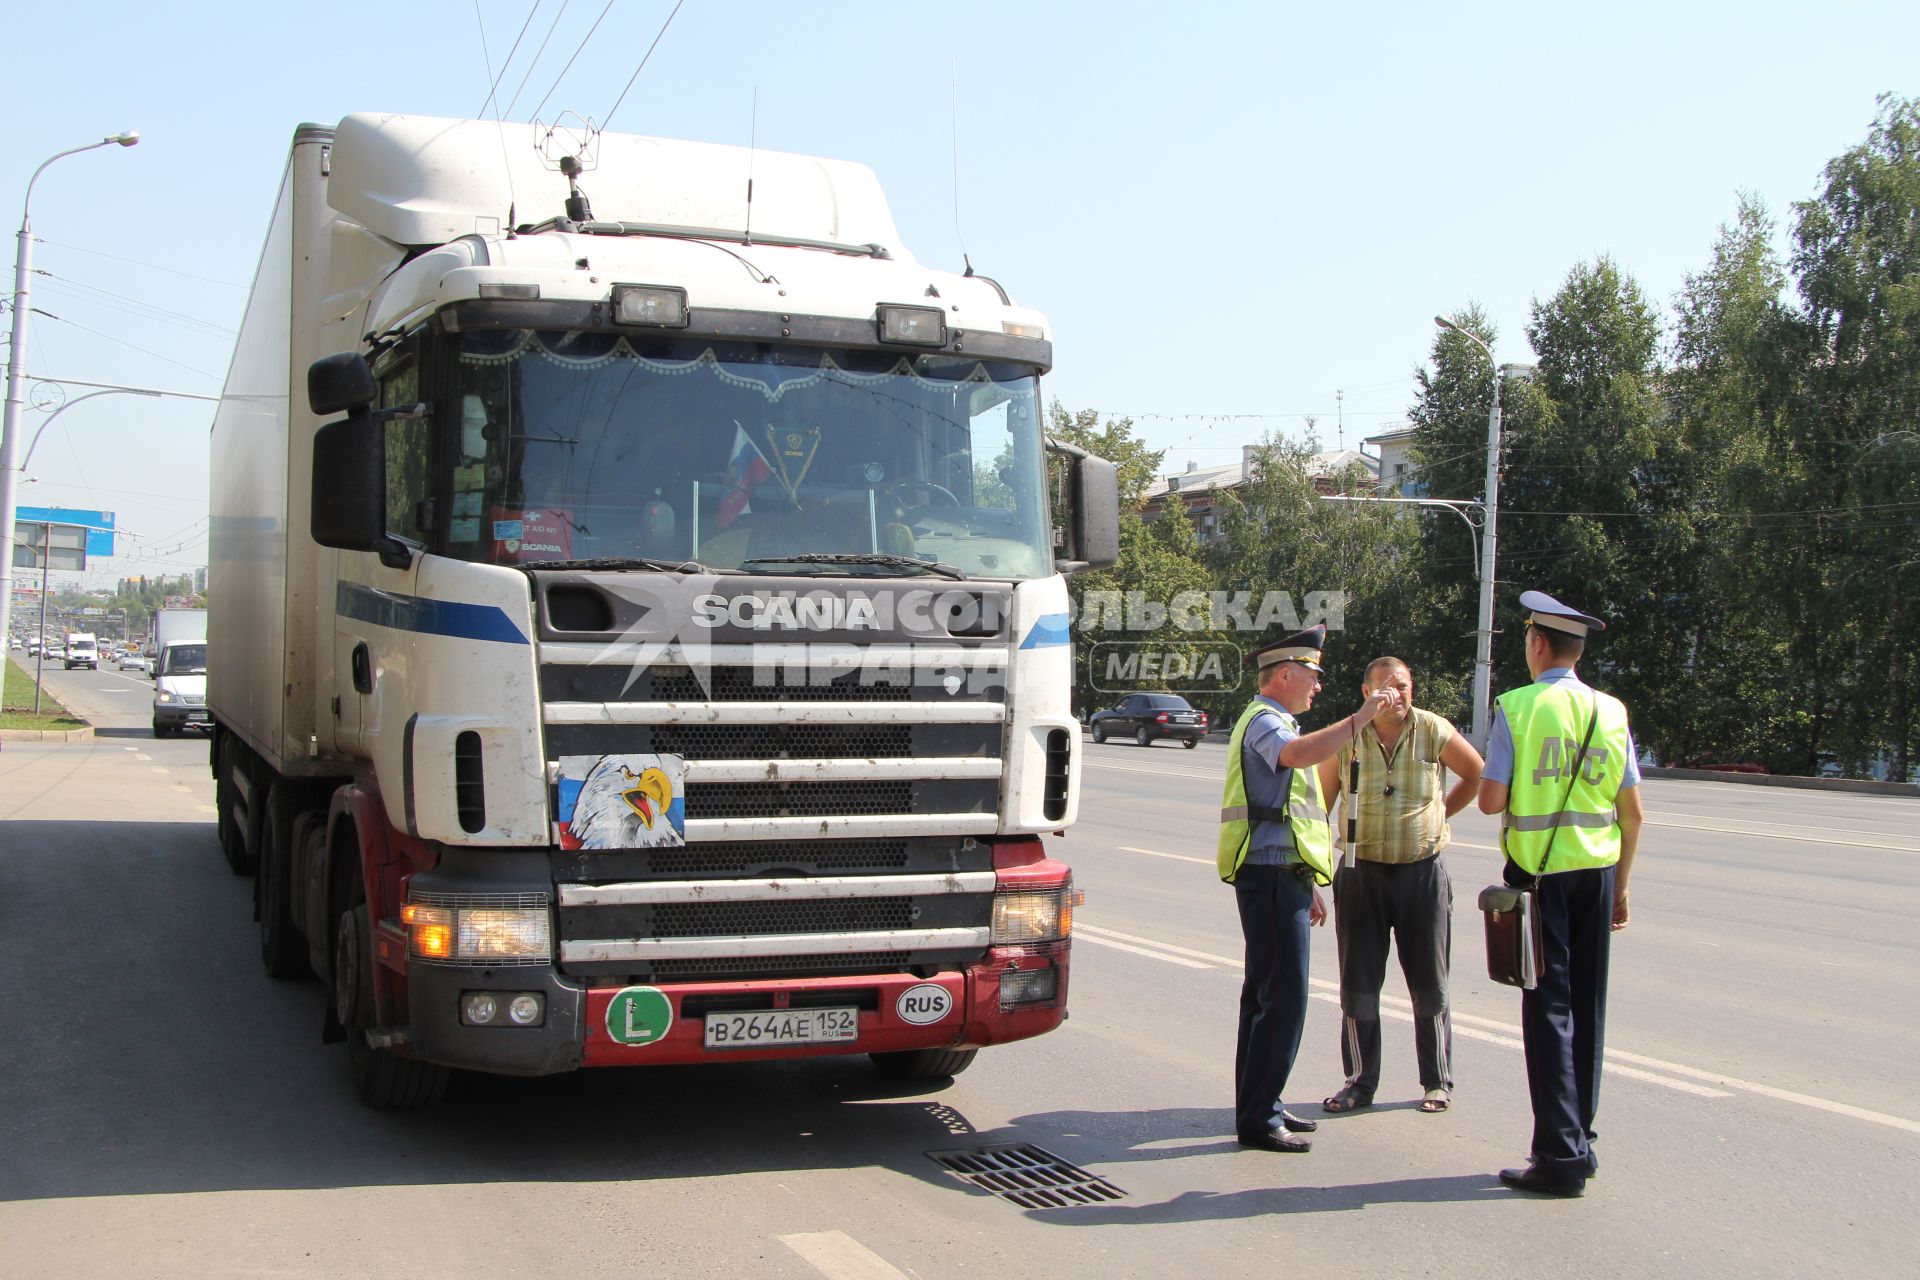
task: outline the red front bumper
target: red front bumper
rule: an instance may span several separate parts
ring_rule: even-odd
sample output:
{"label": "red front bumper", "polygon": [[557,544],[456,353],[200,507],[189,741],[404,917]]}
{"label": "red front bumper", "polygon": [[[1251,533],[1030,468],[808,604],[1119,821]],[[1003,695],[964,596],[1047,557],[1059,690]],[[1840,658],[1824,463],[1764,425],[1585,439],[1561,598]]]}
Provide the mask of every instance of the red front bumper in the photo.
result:
{"label": "red front bumper", "polygon": [[[646,1044],[620,1044],[609,1030],[609,1009],[617,995],[631,988],[597,987],[586,992],[584,1066],[631,1066],[753,1060],[988,1046],[1040,1035],[1057,1027],[1065,1018],[1071,944],[1061,942],[1035,946],[992,948],[984,961],[961,972],[945,972],[926,979],[899,974],[663,985],[655,988],[671,1004],[673,1017],[664,1034]],[[705,1013],[790,1008],[798,995],[806,1007],[822,1007],[830,996],[844,996],[848,1005],[860,1004],[856,1040],[814,1045],[708,1049],[705,1044]],[[1058,971],[1054,998],[1042,1003],[1002,1008],[1001,975],[1010,968],[1031,970],[1051,965]],[[912,988],[931,985],[944,989],[952,1006],[939,1020],[919,1026],[903,1015],[902,1000]]]}

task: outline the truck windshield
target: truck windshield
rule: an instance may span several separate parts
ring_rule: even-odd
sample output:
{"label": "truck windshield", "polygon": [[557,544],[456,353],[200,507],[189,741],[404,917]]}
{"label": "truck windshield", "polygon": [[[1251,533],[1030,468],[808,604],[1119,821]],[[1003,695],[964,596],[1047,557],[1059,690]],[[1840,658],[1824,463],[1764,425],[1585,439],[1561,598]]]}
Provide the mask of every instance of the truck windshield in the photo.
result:
{"label": "truck windshield", "polygon": [[163,659],[162,675],[186,675],[205,674],[207,669],[207,645],[198,643],[168,646]]}
{"label": "truck windshield", "polygon": [[[713,568],[771,572],[913,572],[902,560],[949,565],[969,576],[1018,580],[1052,573],[1037,378],[1032,368],[950,354],[911,355],[601,333],[518,330],[458,334],[458,408],[448,554],[503,565],[605,559],[694,560]],[[877,555],[885,565],[781,564],[783,555]]]}

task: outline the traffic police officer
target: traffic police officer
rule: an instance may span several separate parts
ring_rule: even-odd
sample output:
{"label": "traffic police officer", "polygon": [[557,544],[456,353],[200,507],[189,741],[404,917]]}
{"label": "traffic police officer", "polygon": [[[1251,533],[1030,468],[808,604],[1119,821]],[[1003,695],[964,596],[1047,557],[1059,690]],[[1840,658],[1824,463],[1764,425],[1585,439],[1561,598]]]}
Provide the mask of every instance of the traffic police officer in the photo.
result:
{"label": "traffic police officer", "polygon": [[1318,690],[1326,628],[1319,625],[1257,649],[1246,660],[1259,669],[1259,694],[1239,717],[1231,737],[1217,851],[1221,879],[1233,885],[1246,944],[1236,1052],[1236,1131],[1241,1145],[1279,1152],[1307,1152],[1311,1141],[1298,1136],[1318,1126],[1284,1111],[1281,1096],[1299,1047],[1308,999],[1309,926],[1325,922],[1326,908],[1315,886],[1332,882],[1331,837],[1315,769],[1386,705],[1397,705],[1398,693],[1388,685],[1374,692],[1352,717],[1303,736],[1294,717],[1309,709]]}
{"label": "traffic police officer", "polygon": [[1536,987],[1523,993],[1523,1035],[1534,1126],[1529,1164],[1500,1172],[1500,1182],[1517,1190],[1579,1197],[1597,1166],[1592,1147],[1602,1067],[1610,934],[1628,924],[1628,883],[1642,822],[1638,765],[1625,707],[1619,700],[1586,686],[1573,671],[1589,635],[1606,624],[1535,590],[1519,597],[1528,614],[1525,656],[1535,682],[1500,696],[1479,791],[1479,808],[1489,814],[1504,814],[1501,836],[1508,885],[1533,885],[1543,944],[1542,969]]}

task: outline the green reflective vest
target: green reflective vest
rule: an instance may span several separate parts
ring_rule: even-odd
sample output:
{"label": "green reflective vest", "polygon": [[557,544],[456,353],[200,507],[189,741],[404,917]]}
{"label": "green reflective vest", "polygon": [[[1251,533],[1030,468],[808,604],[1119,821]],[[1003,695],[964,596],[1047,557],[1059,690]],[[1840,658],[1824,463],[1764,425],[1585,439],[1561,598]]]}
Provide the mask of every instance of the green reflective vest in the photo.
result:
{"label": "green reflective vest", "polygon": [[1241,714],[1231,736],[1227,774],[1223,793],[1217,854],[1218,871],[1223,882],[1233,883],[1250,850],[1252,824],[1258,822],[1286,822],[1291,826],[1295,849],[1321,886],[1332,883],[1331,832],[1315,768],[1283,769],[1281,773],[1288,801],[1285,811],[1249,805],[1243,769],[1243,749],[1246,732],[1258,714],[1281,714],[1257,699]]}
{"label": "green reflective vest", "polygon": [[[1622,849],[1615,804],[1625,774],[1629,741],[1627,710],[1618,699],[1570,680],[1551,683],[1537,682],[1501,695],[1498,700],[1511,730],[1514,747],[1514,767],[1501,834],[1502,852],[1528,873],[1538,875],[1550,852],[1550,872],[1614,865]],[[1593,716],[1593,735],[1583,755],[1579,750]]]}

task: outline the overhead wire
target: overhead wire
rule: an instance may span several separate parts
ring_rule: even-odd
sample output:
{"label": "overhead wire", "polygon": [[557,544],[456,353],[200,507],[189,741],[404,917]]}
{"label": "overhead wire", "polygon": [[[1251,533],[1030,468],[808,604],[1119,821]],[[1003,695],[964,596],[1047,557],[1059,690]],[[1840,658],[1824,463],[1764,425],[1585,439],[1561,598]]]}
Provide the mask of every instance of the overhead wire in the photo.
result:
{"label": "overhead wire", "polygon": [[186,272],[137,259],[125,257],[89,248],[46,240],[36,236],[35,243],[54,248],[58,248],[127,263],[201,282],[230,288],[247,290],[250,286]]}
{"label": "overhead wire", "polygon": [[545,96],[530,114],[530,119],[537,119],[541,111],[557,90],[574,63],[612,7],[614,0],[607,0],[607,3],[557,77]]}
{"label": "overhead wire", "polygon": [[607,128],[628,92],[638,78],[668,28],[684,3],[684,0],[676,0],[674,7],[665,20],[623,90],[601,122],[601,129]]}
{"label": "overhead wire", "polygon": [[92,328],[35,307],[33,311],[42,317],[67,325],[148,356],[215,380],[221,380],[221,376],[160,354]]}
{"label": "overhead wire", "polygon": [[537,66],[567,9],[570,0],[562,0],[556,15],[532,60],[528,65],[519,83],[502,116],[510,116],[533,71]]}
{"label": "overhead wire", "polygon": [[[507,72],[530,24],[544,0],[535,0],[497,75],[493,75],[489,66],[491,80],[489,94],[474,118],[484,119],[489,106],[494,105],[500,82]],[[490,62],[486,50],[484,22],[480,29],[483,48],[483,58]],[[478,5],[476,0],[476,14],[478,17]]]}

